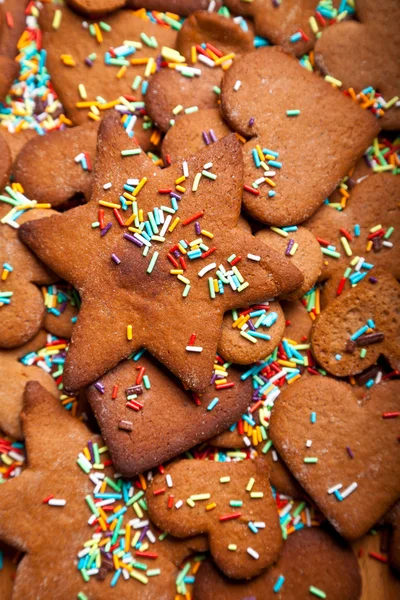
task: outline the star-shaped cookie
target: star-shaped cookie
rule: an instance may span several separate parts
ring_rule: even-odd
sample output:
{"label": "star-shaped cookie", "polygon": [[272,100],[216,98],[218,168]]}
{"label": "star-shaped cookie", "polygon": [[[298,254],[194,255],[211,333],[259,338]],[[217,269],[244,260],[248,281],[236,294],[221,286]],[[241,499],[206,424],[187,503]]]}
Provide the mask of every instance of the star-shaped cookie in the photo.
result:
{"label": "star-shaped cookie", "polygon": [[78,289],[82,298],[82,307],[74,330],[64,373],[64,385],[67,390],[77,390],[92,382],[136,350],[144,346],[191,389],[201,394],[209,383],[224,312],[239,305],[244,306],[290,291],[300,285],[302,278],[299,270],[237,226],[240,211],[243,176],[241,148],[234,134],[183,162],[164,170],[158,169],[130,139],[116,118],[111,115],[103,120],[99,129],[98,150],[90,202],[60,215],[22,226],[20,230],[21,239],[30,246],[44,262]]}
{"label": "star-shaped cookie", "polygon": [[[48,598],[89,598],[93,600],[150,600],[156,599],[169,600],[176,594],[175,580],[178,573],[176,566],[193,550],[203,550],[207,547],[204,539],[199,537],[185,541],[169,539],[160,541],[154,528],[146,518],[142,497],[146,488],[146,479],[122,482],[110,469],[102,439],[92,434],[81,422],[67,414],[58,402],[36,382],[29,382],[26,389],[23,423],[29,466],[20,476],[0,487],[0,537],[26,554],[18,566],[13,598]],[[89,561],[87,540],[96,556]],[[115,511],[124,508],[116,518],[117,526],[113,525]],[[104,492],[110,501],[103,502]],[[132,502],[128,502],[134,495],[139,496]]]}

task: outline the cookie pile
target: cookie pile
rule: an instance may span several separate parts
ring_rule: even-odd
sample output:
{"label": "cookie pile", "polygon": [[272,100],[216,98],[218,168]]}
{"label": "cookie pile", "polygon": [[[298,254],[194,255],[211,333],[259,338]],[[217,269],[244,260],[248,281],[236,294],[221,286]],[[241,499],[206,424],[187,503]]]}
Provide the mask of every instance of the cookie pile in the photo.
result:
{"label": "cookie pile", "polygon": [[381,599],[399,597],[400,547],[400,250],[400,86],[399,2],[362,0],[92,0],[38,1],[4,0],[0,5],[0,535],[0,596],[5,599],[150,600]]}

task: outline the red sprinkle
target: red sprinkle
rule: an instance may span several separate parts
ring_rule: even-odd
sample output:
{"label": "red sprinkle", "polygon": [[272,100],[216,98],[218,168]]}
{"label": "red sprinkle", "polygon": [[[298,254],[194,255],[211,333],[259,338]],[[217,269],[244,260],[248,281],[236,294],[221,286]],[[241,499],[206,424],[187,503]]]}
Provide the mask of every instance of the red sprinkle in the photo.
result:
{"label": "red sprinkle", "polygon": [[118,210],[119,209],[114,208],[113,211],[114,214],[120,226],[124,227],[124,221]]}
{"label": "red sprinkle", "polygon": [[196,339],[196,335],[195,333],[191,333],[193,334],[191,335],[189,340],[188,345],[191,346],[193,345]]}
{"label": "red sprinkle", "polygon": [[184,270],[188,269],[187,268],[187,266],[185,260],[183,256],[182,255],[179,259],[180,262],[183,269]]}
{"label": "red sprinkle", "polygon": [[382,417],[386,419],[389,418],[395,418],[400,416],[400,411],[396,411],[398,412],[387,412],[382,414]]}
{"label": "red sprinkle", "polygon": [[118,384],[114,385],[112,393],[112,399],[115,400],[117,396],[118,392]]}
{"label": "red sprinkle", "polygon": [[168,501],[167,505],[168,509],[171,509],[174,503],[174,495],[170,495],[168,499]]}
{"label": "red sprinkle", "polygon": [[215,384],[216,389],[220,390],[221,389],[226,389],[231,388],[235,386],[235,384],[234,382],[230,382],[218,385],[216,381],[216,386]]}
{"label": "red sprinkle", "polygon": [[369,552],[369,556],[381,562],[386,563],[388,562],[388,558],[380,554],[373,552]]}
{"label": "red sprinkle", "polygon": [[162,188],[157,191],[161,194],[169,194],[174,190],[171,188]]}
{"label": "red sprinkle", "polygon": [[49,500],[54,498],[54,495],[52,494],[48,496],[42,501],[43,504],[48,503]]}
{"label": "red sprinkle", "polygon": [[237,256],[234,260],[232,260],[230,264],[232,265],[230,266],[235,266],[242,258],[241,256]]}
{"label": "red sprinkle", "polygon": [[342,277],[339,283],[338,287],[336,291],[336,295],[339,296],[340,296],[343,291],[346,282],[346,278]]}
{"label": "red sprinkle", "polygon": [[342,228],[339,229],[339,230],[346,239],[351,242],[353,239],[351,235],[346,229]]}
{"label": "red sprinkle", "polygon": [[240,516],[241,518],[241,514],[239,511],[238,513],[234,513],[220,516],[219,519],[219,521],[226,521],[239,518]]}
{"label": "red sprinkle", "polygon": [[202,210],[190,217],[183,221],[182,220],[182,225],[184,225],[184,226],[189,224],[201,217],[206,213],[204,212],[206,211]]}
{"label": "red sprinkle", "polygon": [[214,247],[205,252],[201,255],[201,258],[205,258],[207,257],[215,251],[218,248]]}
{"label": "red sprinkle", "polygon": [[153,494],[155,496],[157,496],[165,493],[165,488],[161,488],[159,489],[154,491]]}
{"label": "red sprinkle", "polygon": [[257,190],[246,184],[244,186],[244,190],[249,192],[256,196],[260,195],[260,192]]}
{"label": "red sprinkle", "polygon": [[167,255],[168,260],[172,263],[174,267],[179,268],[179,264],[175,259],[169,252]]}
{"label": "red sprinkle", "polygon": [[142,551],[136,551],[135,554],[135,556],[143,557],[147,558],[154,559],[158,558],[158,553],[154,552]]}

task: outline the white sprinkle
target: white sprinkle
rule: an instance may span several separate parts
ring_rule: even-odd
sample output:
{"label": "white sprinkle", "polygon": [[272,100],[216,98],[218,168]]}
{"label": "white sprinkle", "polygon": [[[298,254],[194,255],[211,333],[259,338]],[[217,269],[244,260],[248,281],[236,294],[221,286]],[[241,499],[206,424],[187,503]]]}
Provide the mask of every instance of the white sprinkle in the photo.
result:
{"label": "white sprinkle", "polygon": [[15,451],[10,451],[8,454],[9,457],[16,461],[24,462],[24,456]]}
{"label": "white sprinkle", "polygon": [[172,219],[172,215],[168,215],[165,220],[164,224],[159,234],[161,236],[159,237],[164,237]]}
{"label": "white sprinkle", "polygon": [[265,522],[254,522],[254,526],[258,528],[258,529],[262,529],[266,527],[266,526]]}
{"label": "white sprinkle", "polygon": [[103,189],[106,190],[111,188],[112,187],[112,183],[111,182],[107,182],[107,183],[103,185]]}
{"label": "white sprinkle", "polygon": [[214,11],[216,6],[216,2],[215,0],[211,0],[208,6],[207,12],[208,10],[208,12],[212,12]]}
{"label": "white sprinkle", "polygon": [[308,507],[305,509],[306,517],[306,523],[307,527],[311,527],[312,522],[311,521],[311,512],[309,508]]}
{"label": "white sprinkle", "polygon": [[272,457],[274,462],[277,462],[278,460],[278,456],[275,450],[272,450]]}
{"label": "white sprinkle", "polygon": [[209,271],[215,268],[216,268],[216,263],[214,262],[206,266],[198,272],[198,276],[201,277],[202,277]]}
{"label": "white sprinkle", "polygon": [[284,517],[285,516],[290,512],[293,507],[293,502],[289,502],[279,513],[280,518]]}
{"label": "white sprinkle", "polygon": [[211,162],[207,162],[209,163],[204,164],[203,169],[207,170],[211,168],[213,165],[213,163]]}
{"label": "white sprinkle", "polygon": [[258,560],[259,558],[259,554],[253,548],[249,547],[247,549],[247,553],[255,559]]}
{"label": "white sprinkle", "polygon": [[180,500],[179,501],[175,503],[175,507],[176,509],[180,509],[183,504],[183,502],[184,501]]}
{"label": "white sprinkle", "polygon": [[257,255],[252,254],[248,254],[247,257],[250,260],[257,261],[257,262],[261,260],[261,257]]}
{"label": "white sprinkle", "polygon": [[338,490],[342,488],[344,486],[340,483],[328,488],[328,494],[331,494]]}
{"label": "white sprinkle", "polygon": [[87,522],[89,525],[93,525],[93,523],[97,520],[97,516],[93,514],[89,517],[89,518]]}
{"label": "white sprinkle", "polygon": [[381,382],[382,378],[382,371],[379,371],[376,376],[375,380],[375,384],[377,384]]}
{"label": "white sprinkle", "polygon": [[52,506],[59,506],[61,507],[66,505],[67,501],[64,499],[59,499],[53,498],[48,501],[48,504]]}
{"label": "white sprinkle", "polygon": [[362,266],[365,261],[365,258],[361,257],[354,268],[355,271],[359,271],[360,270]]}
{"label": "white sprinkle", "polygon": [[79,559],[85,556],[90,552],[90,547],[82,549],[77,555]]}
{"label": "white sprinkle", "polygon": [[312,446],[312,440],[308,439],[306,442],[306,447],[309,448]]}
{"label": "white sprinkle", "polygon": [[137,186],[139,183],[139,179],[133,178],[135,179],[127,179],[127,184],[133,186]]}
{"label": "white sprinkle", "polygon": [[197,352],[199,353],[203,351],[203,348],[198,346],[186,346],[186,350],[192,352]]}
{"label": "white sprinkle", "polygon": [[77,163],[81,162],[82,159],[84,159],[84,155],[83,153],[79,153],[74,159],[75,162]]}
{"label": "white sprinkle", "polygon": [[193,67],[190,67],[186,65],[178,65],[178,63],[175,67],[175,70],[179,72],[184,71],[185,71],[185,75],[186,74],[190,73],[197,76],[200,76],[202,72],[201,69]]}
{"label": "white sprinkle", "polygon": [[168,487],[172,487],[173,485],[172,478],[170,474],[167,474],[166,477],[166,482]]}
{"label": "white sprinkle", "polygon": [[129,123],[126,129],[126,133],[129,135],[133,130],[137,120],[137,116],[133,115],[132,115],[130,119]]}
{"label": "white sprinkle", "polygon": [[213,60],[212,60],[208,57],[201,54],[198,54],[198,60],[203,63],[212,68],[216,67],[215,66],[215,64]]}
{"label": "white sprinkle", "polygon": [[344,490],[341,493],[342,498],[344,499],[348,496],[353,492],[355,491],[358,486],[359,485],[355,482],[353,482]]}
{"label": "white sprinkle", "polygon": [[188,163],[185,161],[184,160],[182,164],[183,174],[186,178],[189,177],[189,172]]}
{"label": "white sprinkle", "polygon": [[248,447],[251,446],[251,442],[247,436],[244,436],[243,439],[244,444]]}
{"label": "white sprinkle", "polygon": [[154,544],[156,542],[156,538],[153,532],[149,529],[148,529],[146,533],[146,535],[150,542]]}
{"label": "white sprinkle", "polygon": [[393,247],[393,243],[388,241],[384,241],[382,242],[383,246],[387,247],[391,247],[389,248]]}
{"label": "white sprinkle", "polygon": [[241,85],[241,80],[237,80],[234,85],[233,87],[234,91],[238,91],[240,89]]}

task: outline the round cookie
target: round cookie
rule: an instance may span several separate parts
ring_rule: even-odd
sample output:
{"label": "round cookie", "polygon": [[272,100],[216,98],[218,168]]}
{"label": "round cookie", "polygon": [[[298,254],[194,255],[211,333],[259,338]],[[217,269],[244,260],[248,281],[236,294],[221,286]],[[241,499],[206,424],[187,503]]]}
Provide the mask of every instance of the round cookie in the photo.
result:
{"label": "round cookie", "polygon": [[8,180],[11,169],[12,162],[11,153],[8,144],[0,132],[0,193],[6,184]]}
{"label": "round cookie", "polygon": [[115,11],[125,6],[127,0],[67,0],[67,4],[73,9],[80,13],[90,16],[93,18]]}
{"label": "round cookie", "polygon": [[[269,356],[282,339],[285,328],[285,318],[282,310],[278,302],[268,302],[253,308],[254,317],[250,317],[240,330],[237,326],[233,326],[242,314],[244,319],[250,309],[242,310],[237,310],[237,320],[233,318],[232,311],[225,313],[222,326],[221,335],[218,345],[218,353],[226,360],[237,364],[248,365],[265,358]],[[252,337],[251,336],[253,328],[256,333],[271,339]],[[257,325],[264,313],[265,324]]]}
{"label": "round cookie", "polygon": [[[318,40],[315,46],[315,64],[324,75],[330,75],[341,81],[343,89],[353,88],[356,94],[371,86],[384,97],[383,107],[394,98],[398,97],[400,93],[400,43],[398,33],[398,24],[400,20],[400,3],[396,0],[387,0],[383,3],[372,0],[357,0],[356,10],[359,21],[349,21],[336,24],[326,29]],[[380,120],[384,129],[400,129],[400,108],[393,106],[384,112]],[[383,58],[380,51],[384,39],[385,51]]]}
{"label": "round cookie", "polygon": [[198,110],[218,107],[218,96],[212,88],[220,86],[222,75],[221,69],[201,65],[201,75],[190,78],[181,75],[178,71],[171,69],[162,69],[151,78],[145,98],[146,109],[152,120],[161,131],[165,132],[171,127],[171,122],[176,120],[180,117],[172,111],[179,106],[183,106],[183,112],[196,106]]}
{"label": "round cookie", "polygon": [[207,11],[198,11],[189,16],[185,21],[178,34],[177,41],[177,48],[182,55],[190,62],[192,47],[204,43],[209,43],[213,46],[223,55],[227,55],[233,53],[236,55],[253,50],[253,36],[249,31],[245,31],[234,21],[216,13],[211,13]]}
{"label": "round cookie", "polygon": [[5,128],[1,128],[0,133],[0,137],[2,136],[8,144],[11,154],[13,163],[17,157],[19,153],[27,142],[32,139],[38,135],[35,129],[22,129],[16,132],[12,132]]}
{"label": "round cookie", "polygon": [[166,164],[170,164],[194,154],[206,146],[209,145],[231,133],[229,126],[224,122],[219,108],[201,109],[193,114],[187,114],[177,119],[174,126],[169,128],[162,142],[161,151],[163,159]]}
{"label": "round cookie", "polygon": [[[299,288],[283,297],[292,300],[300,298],[315,285],[322,270],[322,256],[319,244],[314,236],[308,230],[303,227],[297,227],[297,231],[287,232],[280,231],[279,234],[269,229],[265,229],[258,232],[256,236],[276,251],[288,257],[302,273],[304,277],[303,283]],[[289,253],[295,249],[293,256]]]}
{"label": "round cookie", "polygon": [[0,5],[0,103],[4,100],[14,80],[17,76],[19,71],[19,65],[15,58],[17,54],[17,44],[19,39],[25,28],[26,20],[25,9],[29,0],[5,0]]}
{"label": "round cookie", "polygon": [[300,300],[295,300],[293,301],[282,301],[281,304],[286,320],[286,326],[284,336],[299,343],[308,341],[311,331],[312,325],[312,321],[307,310]]}
{"label": "round cookie", "polygon": [[[252,599],[273,600],[278,597],[287,600],[308,600],[313,597],[310,588],[323,592],[319,597],[331,600],[357,600],[361,598],[362,584],[361,574],[357,559],[350,547],[337,537],[321,528],[311,527],[295,532],[284,542],[282,552],[276,564],[255,580],[243,582],[236,582],[225,577],[209,560],[203,563],[196,578],[194,600],[239,600]],[[279,592],[274,590],[282,576],[284,581]]]}
{"label": "round cookie", "polygon": [[34,365],[30,366],[25,365],[18,360],[30,352],[38,350],[44,346],[46,342],[46,332],[41,329],[32,340],[24,345],[12,350],[0,350],[0,379],[3,383],[0,387],[0,429],[12,438],[19,440],[23,438],[20,420],[20,413],[22,409],[24,392],[27,381],[37,381],[55,397],[59,396],[57,386],[52,376],[39,367]]}
{"label": "round cookie", "polygon": [[57,305],[52,307],[57,310],[57,314],[47,308],[45,314],[43,327],[50,333],[58,337],[70,339],[72,335],[74,324],[77,318],[79,310],[75,303],[76,302],[71,303],[71,296],[68,289],[66,290],[61,290],[63,297],[62,302],[58,302],[58,291],[56,288]]}

